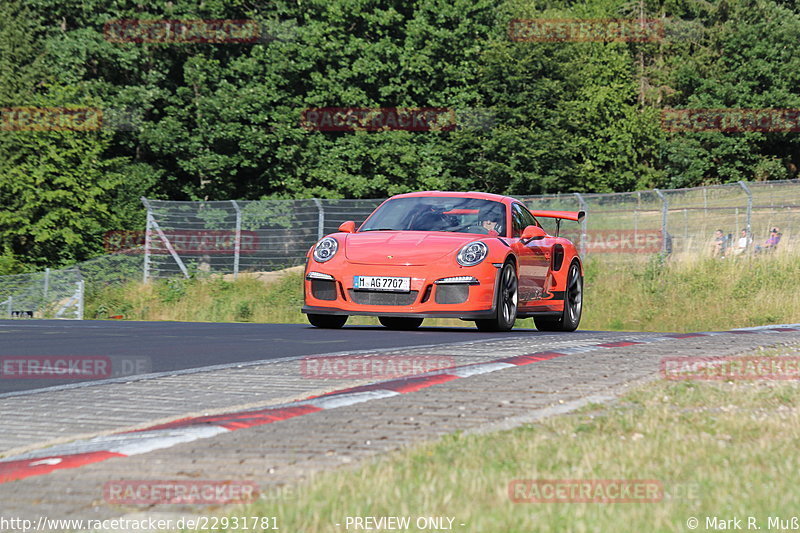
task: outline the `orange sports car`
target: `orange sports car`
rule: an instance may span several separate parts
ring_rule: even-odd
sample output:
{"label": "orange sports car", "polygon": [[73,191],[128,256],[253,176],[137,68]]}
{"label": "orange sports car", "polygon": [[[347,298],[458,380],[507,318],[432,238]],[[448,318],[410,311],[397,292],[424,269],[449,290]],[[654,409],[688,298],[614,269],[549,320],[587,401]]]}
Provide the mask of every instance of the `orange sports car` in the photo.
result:
{"label": "orange sports car", "polygon": [[518,318],[533,317],[537,329],[551,331],[574,331],[578,326],[582,311],[583,267],[575,247],[568,239],[547,233],[536,218],[555,217],[557,229],[563,219],[581,221],[584,212],[531,211],[515,198],[485,193],[428,191],[397,195],[383,202],[357,230],[353,221],[343,222],[338,231],[321,239],[308,251],[305,272],[303,311],[312,325],[323,328],[341,328],[352,314],[378,316],[382,325],[392,329],[413,329],[419,327],[425,317],[443,317],[474,321],[481,331],[510,331]]}

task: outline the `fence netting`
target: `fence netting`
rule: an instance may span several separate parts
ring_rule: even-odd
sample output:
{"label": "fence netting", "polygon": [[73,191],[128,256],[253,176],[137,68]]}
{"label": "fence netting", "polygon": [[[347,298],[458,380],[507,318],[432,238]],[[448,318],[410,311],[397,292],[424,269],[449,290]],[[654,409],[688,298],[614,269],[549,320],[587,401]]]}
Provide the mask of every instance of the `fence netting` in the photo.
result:
{"label": "fence netting", "polygon": [[166,277],[204,272],[232,274],[249,271],[272,271],[302,264],[309,248],[323,236],[336,231],[343,221],[354,220],[358,226],[382,200],[309,200],[220,201],[186,202],[143,200],[148,209],[148,227],[130,240],[145,256],[146,277]]}
{"label": "fence netting", "polygon": [[[777,228],[780,239],[778,249],[794,248],[800,223],[800,180],[786,180],[780,181],[740,183],[693,188],[606,194],[570,194],[530,196],[523,199],[530,209],[584,210],[588,213],[584,224],[564,222],[560,233],[573,239],[584,255],[613,254],[622,257],[632,254],[664,253],[678,255],[708,256],[714,254],[718,229],[728,251],[735,249],[743,237],[748,245],[744,253],[753,253],[770,238],[772,229]],[[545,227],[552,232],[555,226],[555,222],[543,220]]]}
{"label": "fence netting", "polygon": [[15,318],[82,318],[81,310],[82,300],[82,278],[79,271],[75,268],[49,270],[42,272],[4,276],[0,276],[0,316]]}
{"label": "fence netting", "polygon": [[142,255],[126,253],[115,253],[88,260],[63,269],[48,269],[44,271],[13,275],[0,276],[0,318],[49,318],[82,319],[86,291],[97,290],[106,285],[142,279]]}

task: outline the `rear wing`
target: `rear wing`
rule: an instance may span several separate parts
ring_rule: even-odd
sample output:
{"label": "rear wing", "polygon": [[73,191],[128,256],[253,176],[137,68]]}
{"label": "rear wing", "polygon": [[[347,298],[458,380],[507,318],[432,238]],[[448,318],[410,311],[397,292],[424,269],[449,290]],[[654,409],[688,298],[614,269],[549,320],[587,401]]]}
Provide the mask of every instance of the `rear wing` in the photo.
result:
{"label": "rear wing", "polygon": [[585,211],[556,211],[534,210],[529,211],[536,217],[563,219],[581,222],[585,217]]}
{"label": "rear wing", "polygon": [[586,214],[585,211],[558,211],[536,210],[529,211],[536,217],[547,218],[556,218],[556,237],[558,237],[560,232],[560,225],[562,220],[568,220],[580,222],[584,220]]}

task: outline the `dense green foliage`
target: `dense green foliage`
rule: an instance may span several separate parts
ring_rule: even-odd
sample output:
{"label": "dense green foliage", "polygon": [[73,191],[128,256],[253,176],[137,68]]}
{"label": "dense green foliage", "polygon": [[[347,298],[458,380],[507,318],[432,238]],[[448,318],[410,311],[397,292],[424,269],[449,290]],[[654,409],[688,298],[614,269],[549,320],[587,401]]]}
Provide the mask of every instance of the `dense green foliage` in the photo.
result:
{"label": "dense green foliage", "polygon": [[[106,230],[143,227],[139,195],[175,199],[256,199],[266,197],[375,197],[422,188],[483,190],[519,194],[565,191],[602,192],[795,177],[800,156],[797,133],[665,133],[660,126],[661,107],[800,108],[800,11],[794,2],[774,0],[506,0],[325,0],[254,2],[239,0],[141,2],[98,0],[4,0],[0,5],[0,106],[92,106],[133,115],[132,128],[109,128],[92,132],[0,132],[0,270],[67,263],[100,253]],[[326,133],[302,129],[299,116],[305,107],[442,107],[491,110],[493,127],[434,132],[362,132]],[[260,21],[272,37],[259,43],[119,43],[104,39],[103,23],[120,19],[247,19]],[[508,35],[508,22],[515,18],[628,18],[641,16],[665,20],[667,33],[660,42],[513,42]]]}

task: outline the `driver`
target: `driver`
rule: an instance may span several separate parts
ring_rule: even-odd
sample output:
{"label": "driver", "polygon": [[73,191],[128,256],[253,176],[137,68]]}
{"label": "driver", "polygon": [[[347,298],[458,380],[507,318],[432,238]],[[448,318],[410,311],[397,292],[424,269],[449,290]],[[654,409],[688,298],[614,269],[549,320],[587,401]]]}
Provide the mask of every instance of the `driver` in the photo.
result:
{"label": "driver", "polygon": [[480,227],[485,230],[489,235],[499,235],[501,223],[499,214],[495,208],[484,208],[479,214]]}
{"label": "driver", "polygon": [[498,222],[494,219],[487,219],[481,220],[480,225],[490,233],[493,232],[499,234],[497,231]]}

